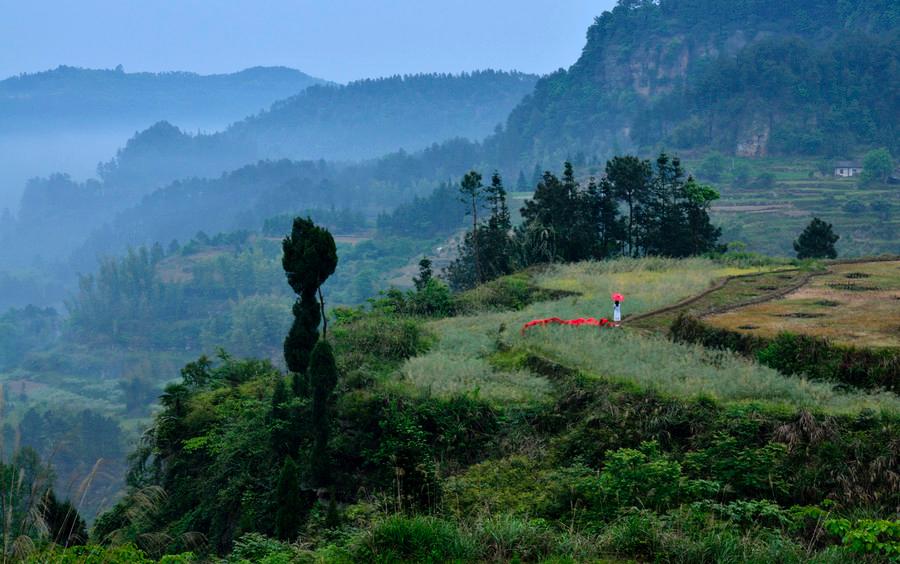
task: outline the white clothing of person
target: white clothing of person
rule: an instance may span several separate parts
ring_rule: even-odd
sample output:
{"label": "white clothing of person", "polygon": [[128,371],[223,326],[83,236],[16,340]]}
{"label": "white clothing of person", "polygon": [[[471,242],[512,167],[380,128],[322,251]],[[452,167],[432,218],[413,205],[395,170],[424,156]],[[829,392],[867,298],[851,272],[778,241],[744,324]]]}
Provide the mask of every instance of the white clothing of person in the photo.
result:
{"label": "white clothing of person", "polygon": [[617,323],[621,321],[621,305],[617,303],[616,303],[614,307],[614,316],[613,320]]}

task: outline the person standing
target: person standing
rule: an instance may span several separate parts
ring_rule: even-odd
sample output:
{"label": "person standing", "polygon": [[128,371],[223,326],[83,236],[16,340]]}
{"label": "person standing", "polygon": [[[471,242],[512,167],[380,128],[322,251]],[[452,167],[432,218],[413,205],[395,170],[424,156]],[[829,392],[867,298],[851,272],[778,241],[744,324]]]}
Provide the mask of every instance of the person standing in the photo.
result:
{"label": "person standing", "polygon": [[614,309],[613,320],[616,325],[620,322],[622,318],[621,309],[621,302],[625,300],[622,295],[618,293],[614,293],[612,297],[614,304]]}

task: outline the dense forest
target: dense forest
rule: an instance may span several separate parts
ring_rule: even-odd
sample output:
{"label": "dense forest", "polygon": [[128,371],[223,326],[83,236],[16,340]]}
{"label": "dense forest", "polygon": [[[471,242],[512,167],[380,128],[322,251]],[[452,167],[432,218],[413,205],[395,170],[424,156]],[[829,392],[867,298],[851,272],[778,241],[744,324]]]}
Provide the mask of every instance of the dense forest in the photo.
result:
{"label": "dense forest", "polygon": [[587,44],[580,59],[567,71],[562,70],[540,80],[531,95],[512,112],[504,131],[487,143],[497,162],[523,164],[549,158],[557,160],[580,153],[604,157],[631,148],[717,149],[727,153],[755,155],[776,154],[850,155],[860,148],[887,145],[896,150],[900,96],[897,91],[898,7],[891,1],[804,0],[788,4],[767,0],[723,3],[716,0],[666,0],[658,1],[621,1],[612,11],[604,13],[589,30]]}

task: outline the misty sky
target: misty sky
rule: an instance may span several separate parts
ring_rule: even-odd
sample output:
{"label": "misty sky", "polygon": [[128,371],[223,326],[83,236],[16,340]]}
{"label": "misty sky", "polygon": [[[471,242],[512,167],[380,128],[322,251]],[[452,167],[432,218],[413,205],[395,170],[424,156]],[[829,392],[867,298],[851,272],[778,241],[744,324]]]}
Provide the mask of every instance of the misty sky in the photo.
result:
{"label": "misty sky", "polygon": [[281,65],[297,68],[313,75],[341,82],[359,78],[429,71],[454,72],[490,67],[544,73],[573,64],[584,45],[585,31],[595,17],[615,4],[615,0],[83,0],[0,0],[3,16],[0,20],[0,76],[44,70],[63,64],[95,68],[112,68],[121,63],[127,71],[189,70],[204,73],[229,72],[256,65]]}

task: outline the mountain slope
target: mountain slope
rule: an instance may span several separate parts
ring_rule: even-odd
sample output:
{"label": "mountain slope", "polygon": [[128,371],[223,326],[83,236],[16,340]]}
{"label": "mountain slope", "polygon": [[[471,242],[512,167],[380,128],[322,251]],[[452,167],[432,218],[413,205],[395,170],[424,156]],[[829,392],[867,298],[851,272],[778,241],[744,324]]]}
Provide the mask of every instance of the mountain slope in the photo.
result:
{"label": "mountain slope", "polygon": [[[888,0],[873,1],[803,0],[787,4],[771,0],[724,2],[720,0],[621,0],[616,8],[603,14],[588,31],[587,44],[580,59],[567,71],[559,71],[539,81],[533,94],[512,112],[505,131],[490,141],[494,154],[505,163],[519,163],[550,158],[556,160],[579,153],[602,157],[618,151],[663,145],[670,148],[720,149],[734,154],[803,153],[846,153],[860,145],[897,144],[900,115],[899,7]],[[798,137],[820,138],[797,148]],[[830,143],[828,137],[838,135],[841,142]]]}
{"label": "mountain slope", "polygon": [[108,158],[135,132],[161,120],[169,120],[189,129],[218,130],[281,99],[295,94],[312,85],[325,82],[296,70],[280,67],[256,67],[235,73],[204,76],[187,72],[127,73],[122,70],[97,70],[61,66],[50,71],[16,76],[0,81],[0,209],[7,207],[13,210],[27,180],[37,176],[45,176],[55,171],[64,171],[78,178],[87,178],[95,175],[97,162]]}
{"label": "mountain slope", "polygon": [[479,140],[490,134],[531,90],[537,80],[537,76],[488,70],[457,75],[427,74],[357,81],[345,86],[326,85],[313,87],[295,96],[276,103],[268,110],[240,121],[221,133],[194,136],[177,130],[169,124],[158,124],[136,135],[112,160],[101,167],[101,176],[120,182],[163,182],[189,176],[212,176],[261,159],[326,159],[334,161],[375,158],[397,150],[418,151],[436,142],[459,137]]}

